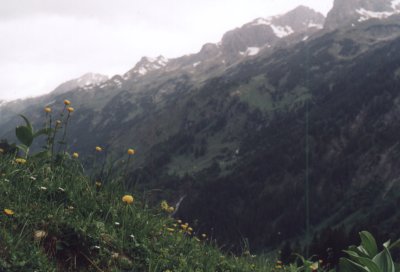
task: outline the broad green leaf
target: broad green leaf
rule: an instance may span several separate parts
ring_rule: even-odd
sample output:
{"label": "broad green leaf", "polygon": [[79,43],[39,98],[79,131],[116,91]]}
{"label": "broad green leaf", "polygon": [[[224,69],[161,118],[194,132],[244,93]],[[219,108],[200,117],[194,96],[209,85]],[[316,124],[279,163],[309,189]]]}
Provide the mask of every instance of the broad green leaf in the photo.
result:
{"label": "broad green leaf", "polygon": [[350,259],[355,260],[356,260],[361,257],[366,257],[363,255],[359,256],[361,255],[357,252],[359,251],[351,250],[344,250],[342,251],[349,255]]}
{"label": "broad green leaf", "polygon": [[366,231],[361,231],[363,232],[360,232],[361,243],[362,249],[363,247],[371,259],[372,258],[378,253],[377,246],[376,242],[374,238],[370,233]]}
{"label": "broad green leaf", "polygon": [[399,247],[400,245],[400,239],[394,242],[389,246],[388,245],[388,249],[393,249],[391,248]]}
{"label": "broad green leaf", "polygon": [[386,247],[380,253],[373,258],[373,261],[377,264],[381,271],[386,272],[395,272],[395,266],[390,253]]}
{"label": "broad green leaf", "polygon": [[32,132],[28,127],[24,126],[20,126],[16,127],[16,135],[19,141],[21,142],[28,147],[32,144],[33,140],[33,136]]}
{"label": "broad green leaf", "polygon": [[366,250],[361,247],[362,246],[357,247],[353,245],[351,246],[349,246],[349,251],[353,251],[359,255],[359,256],[364,257],[368,257],[368,253],[367,255]]}
{"label": "broad green leaf", "polygon": [[28,147],[26,145],[22,144],[21,145],[17,145],[17,148],[21,150],[25,153],[27,153],[28,149]]}
{"label": "broad green leaf", "polygon": [[49,151],[45,150],[47,151],[42,151],[35,154],[33,157],[43,159],[50,158],[51,155]]}
{"label": "broad green leaf", "polygon": [[54,130],[50,128],[43,128],[45,129],[41,129],[34,133],[33,137],[35,138],[41,135],[48,135]]}
{"label": "broad green leaf", "polygon": [[340,270],[340,271],[349,272],[372,272],[370,271],[369,271],[361,265],[357,263],[346,258],[340,258],[339,264]]}
{"label": "broad green leaf", "polygon": [[384,243],[383,244],[384,247],[388,248],[390,246],[391,240],[390,239]]}
{"label": "broad green leaf", "polygon": [[359,256],[356,252],[347,250],[345,250],[343,251],[349,255],[350,255],[351,260],[352,260],[358,264],[363,265],[361,266],[367,267],[370,272],[380,272],[379,268],[371,259],[367,257],[363,257]]}
{"label": "broad green leaf", "polygon": [[33,127],[29,120],[24,115],[20,114],[21,117],[25,120],[27,128],[32,132],[33,135]]}

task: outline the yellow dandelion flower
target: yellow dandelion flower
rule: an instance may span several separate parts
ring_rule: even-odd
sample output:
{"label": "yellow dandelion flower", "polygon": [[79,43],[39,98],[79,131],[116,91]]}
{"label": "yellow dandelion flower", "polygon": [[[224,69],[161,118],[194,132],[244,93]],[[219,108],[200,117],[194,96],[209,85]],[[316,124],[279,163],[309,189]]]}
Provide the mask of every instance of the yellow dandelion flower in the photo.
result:
{"label": "yellow dandelion flower", "polygon": [[52,111],[53,110],[49,107],[45,107],[44,110],[46,113],[51,113]]}
{"label": "yellow dandelion flower", "polygon": [[4,209],[4,213],[9,216],[10,216],[14,215],[14,211],[10,209]]}
{"label": "yellow dandelion flower", "polygon": [[100,146],[96,146],[95,149],[97,152],[101,152],[103,150]]}
{"label": "yellow dandelion flower", "polygon": [[79,154],[76,152],[75,151],[72,155],[72,157],[76,159],[79,158]]}
{"label": "yellow dandelion flower", "polygon": [[132,204],[134,201],[134,197],[131,195],[125,195],[122,197],[122,201],[127,204]]}
{"label": "yellow dandelion flower", "polygon": [[133,149],[128,149],[127,153],[129,154],[127,155],[134,155],[135,154],[135,150]]}
{"label": "yellow dandelion flower", "polygon": [[66,106],[71,104],[71,102],[70,101],[66,99],[65,101],[64,99],[64,103]]}
{"label": "yellow dandelion flower", "polygon": [[167,228],[167,231],[172,232],[174,232],[174,229],[172,228]]}
{"label": "yellow dandelion flower", "polygon": [[193,231],[193,228],[189,227],[188,226],[188,231],[191,232]]}
{"label": "yellow dandelion flower", "polygon": [[68,106],[67,111],[70,113],[74,112],[74,108],[73,107],[69,107]]}
{"label": "yellow dandelion flower", "polygon": [[16,160],[15,158],[15,162],[19,164],[25,164],[27,162],[26,159],[21,158],[17,158]]}

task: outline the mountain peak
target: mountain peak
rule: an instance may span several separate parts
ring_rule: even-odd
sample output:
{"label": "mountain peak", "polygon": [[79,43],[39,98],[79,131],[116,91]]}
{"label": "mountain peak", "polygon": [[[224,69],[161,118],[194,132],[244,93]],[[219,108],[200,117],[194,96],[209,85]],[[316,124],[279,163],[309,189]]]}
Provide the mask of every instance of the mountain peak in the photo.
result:
{"label": "mountain peak", "polygon": [[141,58],[139,62],[137,63],[133,69],[127,72],[124,76],[125,79],[129,78],[136,75],[137,76],[141,76],[145,75],[149,72],[151,72],[162,68],[166,66],[169,61],[168,59],[161,55],[155,58],[148,57],[146,56]]}
{"label": "mountain peak", "polygon": [[236,58],[238,54],[243,55],[255,55],[263,48],[272,46],[282,38],[295,34],[304,33],[310,31],[314,31],[322,28],[324,23],[325,18],[322,14],[311,9],[305,6],[299,6],[294,9],[284,14],[265,18],[259,18],[241,27],[227,32],[223,37],[221,43],[224,55],[228,56],[228,61]]}
{"label": "mountain peak", "polygon": [[328,14],[325,24],[325,28],[330,29],[335,29],[344,26],[359,23],[373,18],[378,19],[384,19],[396,14],[400,14],[400,0],[335,0],[333,6],[331,10]]}
{"label": "mountain peak", "polygon": [[78,78],[67,81],[58,86],[53,92],[53,94],[61,94],[63,93],[79,87],[86,88],[91,85],[97,85],[102,83],[108,80],[108,76],[96,73],[87,73],[82,76]]}

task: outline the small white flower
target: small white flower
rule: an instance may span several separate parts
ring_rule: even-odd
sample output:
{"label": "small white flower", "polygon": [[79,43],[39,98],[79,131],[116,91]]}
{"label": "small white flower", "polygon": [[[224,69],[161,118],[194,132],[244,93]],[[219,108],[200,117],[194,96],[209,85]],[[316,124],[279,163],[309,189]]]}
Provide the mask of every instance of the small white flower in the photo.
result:
{"label": "small white flower", "polygon": [[58,190],[62,192],[66,192],[64,191],[66,190],[60,187],[58,187]]}
{"label": "small white flower", "polygon": [[133,239],[135,239],[135,236],[132,234],[129,236]]}
{"label": "small white flower", "polygon": [[30,179],[34,181],[37,179],[36,177],[32,176],[30,176]]}
{"label": "small white flower", "polygon": [[119,226],[121,224],[118,222],[113,223],[117,226]]}
{"label": "small white flower", "polygon": [[39,189],[44,191],[47,190],[47,187],[42,186],[40,187],[39,188]]}

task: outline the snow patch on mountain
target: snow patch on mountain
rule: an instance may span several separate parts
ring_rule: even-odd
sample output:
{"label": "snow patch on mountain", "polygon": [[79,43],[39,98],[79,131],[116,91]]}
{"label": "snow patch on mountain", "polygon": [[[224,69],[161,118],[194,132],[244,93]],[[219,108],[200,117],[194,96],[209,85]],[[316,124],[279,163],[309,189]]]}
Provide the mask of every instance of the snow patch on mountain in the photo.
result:
{"label": "snow patch on mountain", "polygon": [[248,47],[245,52],[241,51],[239,53],[240,55],[247,56],[252,56],[256,55],[260,52],[260,48],[258,47]]}
{"label": "snow patch on mountain", "polygon": [[78,79],[77,80],[77,84],[82,87],[90,85],[96,85],[108,80],[108,77],[100,74],[90,73],[88,73]]}
{"label": "snow patch on mountain", "polygon": [[289,35],[294,33],[293,29],[289,26],[280,26],[271,24],[270,26],[274,32],[277,37],[282,38]]}
{"label": "snow patch on mountain", "polygon": [[255,20],[252,24],[253,25],[270,25],[271,23],[272,18],[259,18]]}
{"label": "snow patch on mountain", "polygon": [[392,0],[391,5],[392,9],[396,10],[400,8],[400,0]]}
{"label": "snow patch on mountain", "polygon": [[252,24],[253,26],[258,25],[266,25],[270,26],[277,37],[281,38],[289,35],[295,32],[293,30],[290,26],[283,26],[275,24],[272,23],[272,20],[277,18],[279,17],[270,17],[268,18],[259,18],[254,21],[253,22]]}
{"label": "snow patch on mountain", "polygon": [[169,61],[168,59],[162,56],[160,56],[156,58],[144,57],[137,63],[133,70],[132,70],[126,75],[123,77],[126,79],[130,77],[130,75],[135,74],[143,76],[150,72],[160,69],[166,66]]}
{"label": "snow patch on mountain", "polygon": [[360,16],[361,17],[357,20],[360,22],[362,22],[373,18],[380,19],[384,19],[389,17],[395,14],[400,13],[400,10],[388,11],[382,12],[378,12],[367,10],[363,8],[359,8],[361,9],[357,9],[356,11]]}
{"label": "snow patch on mountain", "polygon": [[323,28],[323,24],[318,24],[313,22],[309,22],[307,26],[310,28],[324,29]]}

